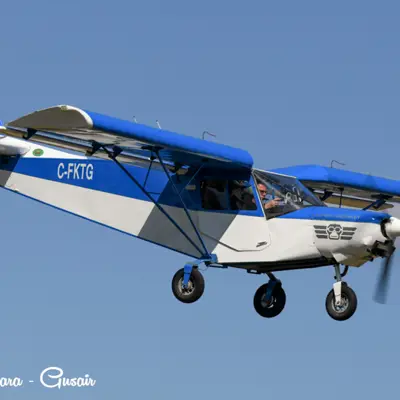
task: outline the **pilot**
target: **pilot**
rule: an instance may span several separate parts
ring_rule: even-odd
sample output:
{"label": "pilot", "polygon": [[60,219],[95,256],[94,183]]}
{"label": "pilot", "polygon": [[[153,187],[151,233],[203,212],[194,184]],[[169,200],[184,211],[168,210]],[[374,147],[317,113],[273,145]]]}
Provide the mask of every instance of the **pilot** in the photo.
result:
{"label": "pilot", "polygon": [[282,199],[278,198],[273,198],[275,199],[269,200],[267,198],[267,187],[263,183],[259,183],[257,186],[258,190],[260,194],[261,202],[263,203],[264,207],[265,210],[270,209],[277,206]]}

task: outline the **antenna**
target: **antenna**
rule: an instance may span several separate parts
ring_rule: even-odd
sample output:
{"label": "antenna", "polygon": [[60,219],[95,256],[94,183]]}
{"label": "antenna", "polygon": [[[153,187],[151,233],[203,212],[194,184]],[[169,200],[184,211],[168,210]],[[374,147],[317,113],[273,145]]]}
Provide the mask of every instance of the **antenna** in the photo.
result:
{"label": "antenna", "polygon": [[156,120],[157,126],[158,124],[159,129],[162,129],[158,120]]}
{"label": "antenna", "polygon": [[335,163],[339,164],[343,166],[347,165],[346,164],[335,160],[332,160],[331,163],[331,169],[333,167],[333,163]]}
{"label": "antenna", "polygon": [[136,116],[133,116],[133,119],[135,123],[137,123]]}
{"label": "antenna", "polygon": [[204,131],[202,135],[202,139],[204,139],[206,133],[207,134],[211,136],[216,137],[218,136],[214,134],[209,132],[210,131]]}

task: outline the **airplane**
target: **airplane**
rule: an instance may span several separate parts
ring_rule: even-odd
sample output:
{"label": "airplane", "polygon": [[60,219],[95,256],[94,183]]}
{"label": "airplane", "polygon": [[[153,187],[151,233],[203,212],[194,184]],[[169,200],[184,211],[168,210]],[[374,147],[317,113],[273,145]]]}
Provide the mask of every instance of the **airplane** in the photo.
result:
{"label": "airplane", "polygon": [[353,316],[357,308],[357,298],[353,289],[343,280],[350,267],[358,268],[379,257],[384,261],[377,285],[375,300],[385,302],[396,238],[400,236],[400,220],[387,212],[400,200],[400,181],[318,165],[301,165],[266,171],[255,167],[252,156],[245,150],[206,140],[140,124],[93,112],[69,105],[59,105],[32,112],[5,124],[0,123],[0,186],[7,190],[107,227],[185,255],[190,259],[173,277],[171,286],[175,298],[186,304],[197,302],[205,291],[205,280],[198,267],[238,268],[253,274],[265,274],[269,280],[256,290],[253,301],[254,310],[263,318],[275,318],[285,309],[286,295],[281,280],[274,275],[280,271],[334,266],[335,281],[325,300],[326,311],[333,320],[344,321]]}

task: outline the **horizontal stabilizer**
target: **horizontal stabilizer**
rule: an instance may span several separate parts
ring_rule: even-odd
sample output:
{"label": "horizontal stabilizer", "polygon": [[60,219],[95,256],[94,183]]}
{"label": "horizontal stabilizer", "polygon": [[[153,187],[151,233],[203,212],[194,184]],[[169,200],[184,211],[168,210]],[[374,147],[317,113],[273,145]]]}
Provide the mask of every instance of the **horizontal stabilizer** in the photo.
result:
{"label": "horizontal stabilizer", "polygon": [[[19,140],[15,140],[14,138],[5,136],[0,136],[0,155],[5,156],[17,156],[26,154],[30,149],[30,144]],[[4,126],[0,126],[0,135],[7,134],[7,130]]]}

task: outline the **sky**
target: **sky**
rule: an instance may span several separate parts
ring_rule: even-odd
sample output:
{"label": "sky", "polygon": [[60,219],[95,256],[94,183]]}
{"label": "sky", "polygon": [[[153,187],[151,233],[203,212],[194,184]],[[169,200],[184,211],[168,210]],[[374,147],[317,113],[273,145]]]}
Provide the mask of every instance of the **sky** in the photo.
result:
{"label": "sky", "polygon": [[[382,262],[378,260],[351,271],[345,279],[358,295],[358,312],[347,322],[333,321],[325,312],[325,299],[334,282],[333,267],[278,273],[288,297],[284,312],[272,321],[259,317],[253,309],[253,295],[267,279],[234,269],[205,271],[206,289],[202,299],[191,305],[181,304],[172,296],[171,277],[188,261],[186,257],[61,212],[6,191],[0,191],[1,260],[0,299],[1,376],[24,378],[23,388],[0,388],[1,399],[147,399],[167,400],[187,396],[192,400],[220,398],[234,400],[266,397],[284,399],[336,399],[341,396],[369,399],[398,397],[400,296],[395,289],[400,279],[400,258],[395,259],[387,306],[374,303],[372,297]],[[1,4],[0,120],[9,121],[35,110],[59,104],[68,104],[154,126],[157,119],[163,128],[200,138],[205,129],[217,135],[214,141],[246,149],[254,156],[256,166],[264,169],[303,164],[330,165],[333,159],[344,163],[346,169],[399,179],[398,156],[399,149],[400,55],[398,48],[400,36],[400,4],[396,1],[251,1],[116,0],[105,2],[93,1],[18,0]],[[42,371],[49,367],[60,367],[68,378],[88,375],[97,381],[95,387],[52,389],[43,387],[38,380]]]}

